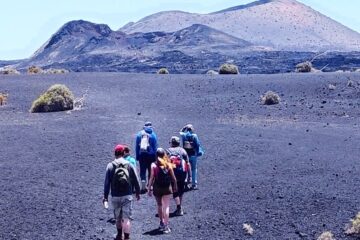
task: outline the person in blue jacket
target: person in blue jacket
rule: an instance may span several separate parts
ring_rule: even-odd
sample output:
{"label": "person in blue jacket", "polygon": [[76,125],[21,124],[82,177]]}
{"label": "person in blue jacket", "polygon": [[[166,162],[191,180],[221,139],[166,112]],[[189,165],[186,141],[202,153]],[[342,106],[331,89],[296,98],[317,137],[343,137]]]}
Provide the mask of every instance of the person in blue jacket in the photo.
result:
{"label": "person in blue jacket", "polygon": [[[151,170],[151,164],[156,161],[156,152],[158,145],[158,141],[156,133],[155,133],[151,122],[146,122],[142,130],[137,133],[136,138],[136,143],[135,147],[136,151],[136,160],[139,161],[140,168],[141,188],[141,192],[143,193],[147,192],[146,185],[147,187],[147,180],[150,176]],[[146,177],[146,172],[148,172],[148,177]]]}
{"label": "person in blue jacket", "polygon": [[180,133],[182,141],[182,145],[189,157],[189,161],[191,166],[192,178],[191,176],[192,182],[192,187],[190,187],[194,190],[198,190],[198,174],[197,163],[198,157],[203,156],[204,152],[201,146],[199,138],[194,132],[194,128],[192,124],[187,124],[181,129]]}

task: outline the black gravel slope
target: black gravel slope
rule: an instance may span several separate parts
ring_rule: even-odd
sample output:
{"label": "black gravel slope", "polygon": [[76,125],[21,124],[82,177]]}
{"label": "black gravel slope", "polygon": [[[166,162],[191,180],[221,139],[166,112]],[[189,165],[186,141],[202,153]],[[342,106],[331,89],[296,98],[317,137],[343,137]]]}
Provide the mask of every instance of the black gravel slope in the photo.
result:
{"label": "black gravel slope", "polygon": [[[186,193],[184,206],[187,214],[170,220],[173,231],[170,235],[151,236],[158,223],[154,215],[156,211],[154,199],[144,196],[135,205],[132,239],[314,239],[325,230],[331,230],[338,239],[350,239],[343,234],[344,225],[360,210],[360,163],[360,74],[306,74],[225,76],[177,75],[161,76],[157,75],[94,73],[29,76],[0,76],[0,92],[7,91],[9,95],[8,104],[0,109],[0,239],[47,239],[111,239],[116,229],[108,220],[112,217],[111,211],[104,210],[101,203],[103,181],[106,164],[112,160],[112,149],[117,142],[134,144],[134,136],[147,119],[153,122],[162,146],[167,146],[169,138],[188,122],[193,123],[207,152],[199,162],[200,179],[200,190]],[[84,109],[78,111],[41,114],[28,113],[32,101],[53,83],[65,83],[78,97],[87,92]],[[281,94],[281,104],[274,106],[262,106],[259,97],[269,89]],[[253,236],[245,236],[242,227],[242,223],[250,223],[255,231]],[[328,84],[336,84],[336,90],[329,90]],[[349,80],[353,81],[353,87],[346,86]]]}

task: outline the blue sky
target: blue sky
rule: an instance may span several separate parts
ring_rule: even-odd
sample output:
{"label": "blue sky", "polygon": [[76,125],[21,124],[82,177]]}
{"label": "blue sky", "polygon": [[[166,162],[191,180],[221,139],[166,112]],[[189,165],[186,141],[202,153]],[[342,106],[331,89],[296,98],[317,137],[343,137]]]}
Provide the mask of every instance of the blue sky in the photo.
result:
{"label": "blue sky", "polygon": [[[179,0],[175,1],[171,0],[133,0],[129,1],[121,0],[39,0],[6,0],[1,3],[0,28],[1,35],[0,42],[0,60],[5,60],[27,58],[43,44],[54,33],[65,23],[71,20],[83,19],[97,23],[103,23],[107,24],[114,30],[118,29],[129,21],[136,21],[146,16],[156,12],[167,10],[180,10],[192,12],[205,13],[211,12],[234,6],[252,2],[251,0]],[[360,17],[358,11],[360,8],[360,0],[298,0],[301,2],[355,30],[360,32]]]}

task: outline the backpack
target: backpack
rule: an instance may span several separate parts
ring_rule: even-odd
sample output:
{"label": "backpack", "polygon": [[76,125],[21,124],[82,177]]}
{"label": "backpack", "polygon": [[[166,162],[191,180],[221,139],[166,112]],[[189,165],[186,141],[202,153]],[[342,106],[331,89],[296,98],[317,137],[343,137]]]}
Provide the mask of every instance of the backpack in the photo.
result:
{"label": "backpack", "polygon": [[183,142],[183,147],[187,153],[189,157],[190,156],[195,156],[196,154],[195,148],[195,144],[193,135],[189,136],[186,136]]}
{"label": "backpack", "polygon": [[150,135],[144,131],[142,131],[142,133],[140,143],[140,152],[144,152],[148,153],[150,148]]}
{"label": "backpack", "polygon": [[123,191],[127,191],[127,189],[131,188],[131,183],[129,169],[129,163],[112,163],[115,165],[115,169],[114,174],[112,180],[112,187]]}
{"label": "backpack", "polygon": [[171,163],[175,165],[174,172],[176,175],[181,174],[186,172],[186,166],[185,161],[181,155],[174,151],[175,152],[173,152],[169,150],[169,158]]}
{"label": "backpack", "polygon": [[164,188],[169,187],[171,183],[171,178],[169,170],[166,168],[161,168],[161,167],[157,165],[155,175],[155,179],[156,183],[159,187]]}

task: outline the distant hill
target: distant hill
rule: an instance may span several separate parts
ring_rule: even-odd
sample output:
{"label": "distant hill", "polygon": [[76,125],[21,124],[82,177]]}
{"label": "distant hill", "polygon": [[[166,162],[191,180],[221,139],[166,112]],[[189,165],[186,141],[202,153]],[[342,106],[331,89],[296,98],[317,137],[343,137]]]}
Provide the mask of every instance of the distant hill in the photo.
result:
{"label": "distant hill", "polygon": [[170,32],[177,31],[195,24],[202,24],[245,40],[254,44],[273,48],[277,50],[298,51],[319,51],[332,50],[347,51],[360,50],[360,34],[346,27],[309,7],[294,0],[261,0],[246,5],[238,6],[208,14],[200,14],[177,11],[169,11],[157,13],[146,17],[135,23],[130,23],[119,29],[126,33],[159,31]]}
{"label": "distant hill", "polygon": [[312,59],[319,52],[329,51],[314,62],[315,66],[318,60],[319,67],[329,71],[340,69],[352,69],[358,66],[359,54],[350,51],[360,51],[360,34],[294,0],[261,0],[245,5],[238,6],[207,14],[199,14],[176,11],[161,12],[146,17],[135,23],[128,23],[119,30],[114,31],[104,24],[97,24],[82,20],[68,22],[62,27],[28,59],[13,63],[17,68],[24,69],[31,65],[36,65],[44,67],[59,67],[66,68],[72,71],[113,71],[136,72],[154,72],[161,67],[167,67],[174,73],[202,73],[215,68],[225,62],[233,62],[240,66],[242,73],[272,73],[293,71],[295,65],[299,62]]}

